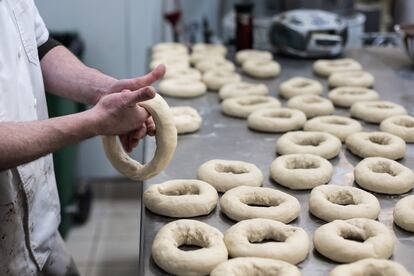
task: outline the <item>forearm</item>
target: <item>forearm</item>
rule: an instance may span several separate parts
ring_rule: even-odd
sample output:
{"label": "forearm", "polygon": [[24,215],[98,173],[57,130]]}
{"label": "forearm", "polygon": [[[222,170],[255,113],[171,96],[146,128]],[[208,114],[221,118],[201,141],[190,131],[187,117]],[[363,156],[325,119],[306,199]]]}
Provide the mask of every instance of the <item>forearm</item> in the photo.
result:
{"label": "forearm", "polygon": [[12,168],[17,166],[34,160],[40,157],[55,151],[63,147],[97,135],[96,122],[90,110],[81,113],[39,121],[23,122],[4,122],[0,123],[0,171]]}
{"label": "forearm", "polygon": [[110,88],[116,80],[113,78],[85,65],[67,49],[62,46],[57,46],[49,51],[41,60],[41,66],[46,90],[53,94],[71,99],[82,103],[91,104],[96,104],[100,97],[108,93]]}

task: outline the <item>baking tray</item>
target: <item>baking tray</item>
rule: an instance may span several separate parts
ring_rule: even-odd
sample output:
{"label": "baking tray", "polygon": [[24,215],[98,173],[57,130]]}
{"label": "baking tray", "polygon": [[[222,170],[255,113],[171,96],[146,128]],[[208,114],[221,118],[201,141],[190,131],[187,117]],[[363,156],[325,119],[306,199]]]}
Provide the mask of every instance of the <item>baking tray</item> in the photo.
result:
{"label": "baking tray", "polygon": [[[280,190],[296,197],[301,204],[300,216],[289,224],[301,227],[307,232],[311,241],[315,230],[325,222],[309,214],[308,207],[310,190],[302,191],[290,190],[277,184],[269,178],[269,166],[276,157],[275,148],[276,141],[280,135],[261,133],[249,130],[245,120],[228,117],[222,114],[217,93],[210,92],[201,97],[190,99],[177,99],[165,97],[170,106],[188,105],[197,109],[204,120],[201,129],[193,134],[179,136],[177,148],[173,159],[167,169],[157,176],[144,182],[143,190],[152,184],[174,179],[195,179],[198,167],[203,163],[211,159],[231,159],[251,162],[258,166],[264,174],[264,181],[263,186]],[[347,51],[345,56],[358,60],[366,70],[373,74],[376,80],[374,89],[379,92],[381,99],[388,100],[404,105],[410,114],[414,114],[414,72],[408,59],[403,52],[398,49],[372,48]],[[380,201],[381,209],[379,220],[392,230],[397,237],[397,241],[394,253],[391,259],[397,261],[414,273],[414,234],[405,231],[394,225],[392,216],[395,203],[403,196],[390,196],[375,194]],[[160,227],[176,219],[169,218],[155,214],[148,210],[142,204],[140,251],[140,275],[169,275],[155,264],[151,256],[151,248],[153,240]],[[277,88],[280,83],[294,76],[301,76],[310,77],[321,80],[324,85],[324,96],[327,95],[326,79],[319,78],[312,73],[312,60],[293,59],[284,57],[275,57],[282,67],[282,72],[277,78],[268,80],[255,80],[243,75],[243,79],[248,81],[264,83],[269,86],[271,95],[276,96]],[[334,168],[334,173],[330,183],[338,185],[354,185],[353,168],[361,159],[353,155],[343,147],[338,157],[330,160]],[[326,275],[337,264],[327,259],[314,250],[312,243],[308,257],[298,265],[303,275]],[[221,207],[217,206],[210,215],[192,218],[206,223],[217,228],[223,232],[235,223],[219,211]],[[400,162],[414,170],[414,145],[408,145],[406,155]],[[155,149],[154,139],[145,139],[144,159],[149,161],[152,157]],[[365,130],[373,131],[378,129],[378,125],[362,123]],[[349,109],[336,108],[335,114],[349,116]]]}

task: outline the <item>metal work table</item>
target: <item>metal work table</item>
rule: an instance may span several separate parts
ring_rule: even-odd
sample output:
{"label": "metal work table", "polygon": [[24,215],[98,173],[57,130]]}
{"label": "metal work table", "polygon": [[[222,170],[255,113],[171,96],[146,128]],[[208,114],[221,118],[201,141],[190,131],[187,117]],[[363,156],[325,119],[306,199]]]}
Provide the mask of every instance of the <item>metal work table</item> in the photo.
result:
{"label": "metal work table", "polygon": [[[307,232],[311,241],[316,228],[325,223],[308,213],[308,203],[310,191],[294,191],[277,184],[269,178],[269,166],[276,157],[275,148],[276,141],[280,135],[260,133],[248,129],[246,121],[225,116],[221,112],[218,95],[210,92],[203,96],[193,99],[181,99],[165,98],[171,106],[188,105],[197,109],[204,120],[201,129],[193,134],[179,136],[177,148],[173,160],[166,170],[156,177],[144,183],[143,190],[152,184],[174,179],[195,179],[198,167],[203,163],[211,159],[231,159],[251,162],[258,166],[264,174],[264,187],[271,187],[288,193],[296,197],[301,204],[301,212],[299,217],[290,224],[304,228]],[[389,100],[404,105],[410,114],[414,114],[414,68],[407,57],[402,51],[395,49],[368,48],[348,51],[345,56],[353,58],[361,62],[364,68],[375,76],[375,88],[379,93],[382,100]],[[379,220],[393,230],[398,240],[394,252],[392,259],[399,262],[414,274],[414,234],[405,231],[394,225],[392,215],[394,205],[402,196],[388,196],[375,194],[380,201],[381,209]],[[168,275],[155,264],[151,257],[151,248],[153,239],[160,228],[174,219],[161,216],[153,213],[142,206],[141,225],[140,264],[140,275]],[[325,88],[323,96],[327,95],[326,79],[319,78],[313,75],[312,70],[313,60],[301,60],[282,57],[275,57],[282,65],[282,73],[275,79],[260,81],[243,76],[244,80],[255,82],[262,82],[268,85],[271,96],[276,96],[279,84],[292,76],[304,76],[319,79],[323,82]],[[344,185],[355,185],[353,179],[353,168],[361,159],[353,155],[342,146],[342,150],[339,156],[330,160],[334,167],[334,174],[329,184]],[[307,258],[298,265],[303,275],[326,275],[336,264],[316,252],[311,243],[311,249]],[[219,229],[223,232],[235,223],[220,212],[218,205],[211,214],[195,218]],[[399,161],[414,170],[414,145],[407,144],[407,150],[405,158]],[[146,139],[144,157],[147,161],[152,158],[155,147],[154,139]],[[374,131],[378,129],[378,125],[363,123],[364,130]],[[349,109],[336,108],[335,114],[349,116]]]}

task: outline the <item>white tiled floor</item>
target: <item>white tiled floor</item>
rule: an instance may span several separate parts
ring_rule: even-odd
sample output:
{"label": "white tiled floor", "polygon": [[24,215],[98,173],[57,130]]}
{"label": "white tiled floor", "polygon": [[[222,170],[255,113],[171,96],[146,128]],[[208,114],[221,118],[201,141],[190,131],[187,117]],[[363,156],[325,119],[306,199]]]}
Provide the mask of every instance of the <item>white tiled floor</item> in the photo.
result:
{"label": "white tiled floor", "polygon": [[66,239],[67,246],[72,255],[82,276],[131,275],[138,275],[139,233],[140,204],[139,187],[139,183],[95,183],[93,186],[96,197],[94,200],[90,218],[86,224],[72,228]]}

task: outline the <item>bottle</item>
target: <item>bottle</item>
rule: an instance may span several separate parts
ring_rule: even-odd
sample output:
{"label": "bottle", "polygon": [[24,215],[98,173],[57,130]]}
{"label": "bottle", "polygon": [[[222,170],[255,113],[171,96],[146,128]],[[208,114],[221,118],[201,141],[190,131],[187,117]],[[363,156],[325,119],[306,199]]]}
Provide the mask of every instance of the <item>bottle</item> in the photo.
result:
{"label": "bottle", "polygon": [[253,3],[239,3],[235,4],[236,18],[236,46],[237,50],[247,49],[251,49],[253,45],[253,17],[252,13],[253,9]]}

